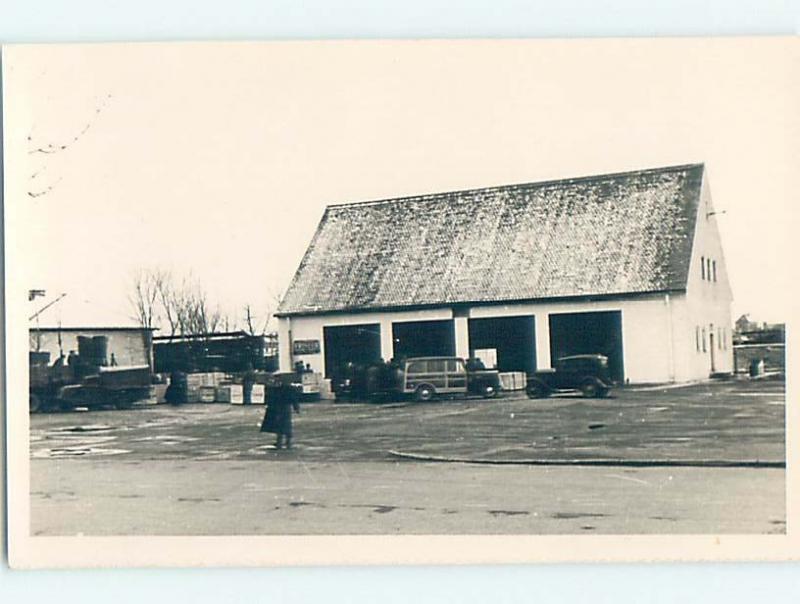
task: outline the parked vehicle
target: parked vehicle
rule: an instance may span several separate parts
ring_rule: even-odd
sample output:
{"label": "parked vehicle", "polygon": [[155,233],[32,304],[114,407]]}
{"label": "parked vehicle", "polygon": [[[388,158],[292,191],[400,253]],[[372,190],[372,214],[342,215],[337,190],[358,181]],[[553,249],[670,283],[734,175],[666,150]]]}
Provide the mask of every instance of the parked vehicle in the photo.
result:
{"label": "parked vehicle", "polygon": [[440,394],[472,394],[490,398],[496,396],[501,389],[498,370],[492,370],[468,368],[464,360],[457,357],[422,357],[405,360],[401,390],[403,394],[412,396],[416,401],[428,401]]}
{"label": "parked vehicle", "polygon": [[416,357],[397,362],[372,364],[366,367],[350,366],[335,383],[335,392],[338,399],[367,399],[375,401],[397,400],[403,398],[411,398],[422,402],[431,400],[439,395],[475,395],[490,398],[496,396],[501,389],[498,371],[485,369],[468,363],[457,357]]}
{"label": "parked vehicle", "polygon": [[602,398],[606,396],[614,384],[610,377],[607,357],[599,354],[585,354],[559,358],[556,362],[554,369],[538,371],[528,377],[527,382],[526,393],[529,398],[543,398],[558,392],[579,391],[587,398]]}
{"label": "parked vehicle", "polygon": [[151,393],[151,372],[149,366],[107,367],[100,367],[78,362],[70,366],[61,364],[48,365],[49,356],[37,356],[32,353],[31,358],[29,391],[30,403],[29,409],[31,413],[73,409],[77,407],[97,408],[109,406],[117,408],[128,408],[138,401],[148,398]]}

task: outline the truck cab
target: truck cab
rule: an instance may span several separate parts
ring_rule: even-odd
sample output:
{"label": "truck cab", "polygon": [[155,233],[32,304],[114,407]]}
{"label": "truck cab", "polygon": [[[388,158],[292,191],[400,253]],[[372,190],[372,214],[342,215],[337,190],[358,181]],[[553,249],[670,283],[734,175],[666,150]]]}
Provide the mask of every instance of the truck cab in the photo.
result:
{"label": "truck cab", "polygon": [[607,357],[599,354],[584,354],[562,357],[557,360],[553,369],[538,371],[528,377],[526,391],[529,398],[543,398],[557,392],[579,391],[587,398],[602,398],[606,396],[614,384],[610,377]]}

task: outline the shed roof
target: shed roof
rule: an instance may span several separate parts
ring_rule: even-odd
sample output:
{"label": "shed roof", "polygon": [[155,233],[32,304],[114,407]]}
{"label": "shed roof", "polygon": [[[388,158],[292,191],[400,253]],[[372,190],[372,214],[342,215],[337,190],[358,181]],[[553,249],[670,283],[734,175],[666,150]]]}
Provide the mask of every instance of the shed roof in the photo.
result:
{"label": "shed roof", "polygon": [[704,170],[702,163],[631,172],[434,194],[386,200],[328,206],[277,313],[287,315],[560,298],[635,294],[685,290]]}

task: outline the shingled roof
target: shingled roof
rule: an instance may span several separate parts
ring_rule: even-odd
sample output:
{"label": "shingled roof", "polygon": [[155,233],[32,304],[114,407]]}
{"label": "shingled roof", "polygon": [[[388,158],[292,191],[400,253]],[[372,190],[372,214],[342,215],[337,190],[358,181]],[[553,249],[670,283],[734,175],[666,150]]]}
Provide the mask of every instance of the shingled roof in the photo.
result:
{"label": "shingled roof", "polygon": [[685,290],[704,169],[702,163],[632,172],[329,206],[280,306],[278,315],[310,314],[343,311],[648,293]]}

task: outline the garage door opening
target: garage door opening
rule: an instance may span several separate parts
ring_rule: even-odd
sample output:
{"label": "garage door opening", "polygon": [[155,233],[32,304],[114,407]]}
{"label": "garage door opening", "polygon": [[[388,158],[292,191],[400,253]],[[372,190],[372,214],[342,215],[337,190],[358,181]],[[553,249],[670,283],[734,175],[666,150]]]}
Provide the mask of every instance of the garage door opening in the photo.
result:
{"label": "garage door opening", "polygon": [[325,326],[323,332],[324,338],[325,378],[331,378],[342,374],[345,367],[350,363],[361,366],[365,366],[380,360],[381,351],[380,328],[379,324],[362,324],[358,325],[336,326]]}
{"label": "garage door opening", "polygon": [[550,314],[549,319],[551,358],[553,362],[561,357],[579,354],[603,354],[609,358],[609,368],[612,379],[623,382],[624,378],[621,310],[620,311]]}
{"label": "garage door opening", "polygon": [[451,356],[455,354],[454,325],[453,320],[438,320],[436,321],[399,322],[392,323],[394,359],[399,359],[424,356]]}
{"label": "garage door opening", "polygon": [[469,319],[469,345],[470,353],[474,355],[474,350],[489,349],[495,349],[497,356],[497,368],[503,372],[522,372],[533,373],[536,369],[535,330],[534,316],[517,316],[512,317]]}

